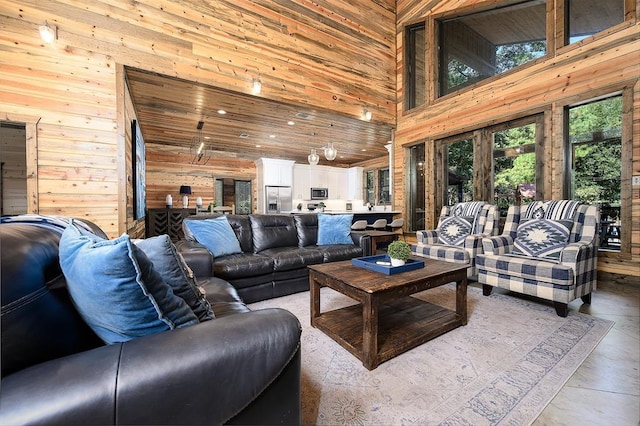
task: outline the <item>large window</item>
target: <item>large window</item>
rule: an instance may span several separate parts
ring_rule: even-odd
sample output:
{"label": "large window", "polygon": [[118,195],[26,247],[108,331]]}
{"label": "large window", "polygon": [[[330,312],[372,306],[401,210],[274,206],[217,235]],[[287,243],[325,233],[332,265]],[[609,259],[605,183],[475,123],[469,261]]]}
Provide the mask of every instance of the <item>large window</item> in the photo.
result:
{"label": "large window", "polygon": [[411,218],[407,229],[414,231],[425,229],[425,148],[424,144],[418,144],[409,148],[409,211]]}
{"label": "large window", "polygon": [[405,97],[406,95],[406,109],[410,109],[423,104],[425,100],[426,77],[425,72],[425,26],[423,22],[422,24],[407,27],[405,40],[406,46],[405,52],[406,86]]}
{"label": "large window", "polygon": [[387,205],[391,205],[390,191],[389,168],[381,168],[379,169],[372,169],[364,171],[364,178],[365,182],[364,191],[365,191],[364,198],[365,203],[373,205],[383,204]]}
{"label": "large window", "polygon": [[502,73],[546,54],[546,8],[544,0],[534,0],[479,13],[439,21],[439,95],[442,96],[494,75]]}
{"label": "large window", "polygon": [[569,108],[568,113],[569,140],[571,160],[570,197],[586,203],[600,205],[601,220],[600,239],[600,250],[621,251],[622,233],[626,231],[621,225],[621,199],[622,139],[622,95],[607,99]]}
{"label": "large window", "polygon": [[566,0],[567,31],[566,32],[568,38],[567,43],[573,43],[624,21],[624,0]]}
{"label": "large window", "polygon": [[447,143],[447,180],[446,178],[447,186],[447,205],[453,205],[459,202],[474,201],[473,180],[473,162],[474,158],[473,147],[473,139],[460,139]]}
{"label": "large window", "polygon": [[494,202],[499,208],[502,216],[506,215],[509,206],[524,204],[535,199],[536,193],[536,139],[542,133],[541,124],[535,122],[527,124],[516,123],[506,126],[502,129],[496,129],[493,133],[493,152]]}

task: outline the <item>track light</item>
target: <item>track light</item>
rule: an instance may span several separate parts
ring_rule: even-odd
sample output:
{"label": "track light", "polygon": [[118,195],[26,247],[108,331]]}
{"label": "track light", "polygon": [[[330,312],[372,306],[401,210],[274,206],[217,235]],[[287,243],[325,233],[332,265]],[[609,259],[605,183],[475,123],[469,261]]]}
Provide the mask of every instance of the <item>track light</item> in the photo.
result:
{"label": "track light", "polygon": [[363,112],[364,118],[368,121],[370,121],[372,118],[372,112],[370,110],[366,109],[365,108]]}
{"label": "track light", "polygon": [[254,79],[252,83],[252,92],[255,94],[259,94],[261,91],[262,86],[260,80],[258,79]]}
{"label": "track light", "polygon": [[45,21],[44,24],[39,27],[39,31],[41,39],[46,43],[49,44],[53,43],[57,38],[57,27],[49,25],[47,21]]}

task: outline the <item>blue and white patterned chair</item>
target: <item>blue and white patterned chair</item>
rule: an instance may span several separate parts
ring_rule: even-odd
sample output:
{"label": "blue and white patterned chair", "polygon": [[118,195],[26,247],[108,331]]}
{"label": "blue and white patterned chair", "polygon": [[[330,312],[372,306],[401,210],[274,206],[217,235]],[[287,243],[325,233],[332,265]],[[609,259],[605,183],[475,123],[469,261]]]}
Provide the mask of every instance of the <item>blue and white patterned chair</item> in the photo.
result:
{"label": "blue and white patterned chair", "polygon": [[537,201],[525,206],[510,206],[502,235],[483,239],[484,252],[477,257],[478,282],[483,283],[483,293],[488,296],[494,286],[552,301],[559,316],[566,317],[568,313],[568,303],[580,297],[584,303],[591,304],[591,293],[596,289],[597,279],[597,225],[599,221],[599,210],[597,206],[584,204],[570,200],[555,200],[546,202]]}
{"label": "blue and white patterned chair", "polygon": [[442,207],[437,229],[433,230],[421,230],[416,232],[417,244],[411,244],[412,254],[419,256],[437,260],[468,264],[467,276],[474,279],[477,273],[475,265],[476,256],[482,251],[482,238],[498,234],[499,222],[499,211],[495,205],[481,201],[479,202],[464,202],[451,206]]}

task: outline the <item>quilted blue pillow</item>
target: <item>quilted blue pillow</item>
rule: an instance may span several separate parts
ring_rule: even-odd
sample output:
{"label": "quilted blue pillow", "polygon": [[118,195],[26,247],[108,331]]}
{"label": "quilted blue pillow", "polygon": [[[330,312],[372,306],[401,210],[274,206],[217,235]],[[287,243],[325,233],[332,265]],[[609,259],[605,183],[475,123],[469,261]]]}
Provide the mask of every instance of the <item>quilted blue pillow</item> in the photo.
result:
{"label": "quilted blue pillow", "polygon": [[198,286],[193,273],[186,263],[184,259],[176,249],[169,236],[165,234],[145,239],[133,240],[134,244],[139,248],[143,250],[145,254],[153,264],[154,268],[162,277],[166,283],[171,286],[175,294],[184,300],[194,312],[200,321],[210,320],[214,318],[214,314],[211,306],[206,297],[204,290]]}
{"label": "quilted blue pillow", "polygon": [[350,235],[351,231],[351,226],[353,219],[353,214],[337,215],[324,214],[318,213],[318,232],[317,245],[347,244],[354,245],[353,241]]}
{"label": "quilted blue pillow", "polygon": [[184,300],[174,294],[171,288],[154,269],[152,264],[142,250],[138,249],[126,234],[113,240],[105,240],[77,227],[71,222],[62,235],[59,246],[60,265],[65,276],[69,293],[80,314],[97,335],[107,344],[126,341],[142,336],[199,323],[198,318]]}
{"label": "quilted blue pillow", "polygon": [[183,220],[193,235],[197,242],[203,245],[212,253],[214,257],[218,257],[231,254],[242,253],[239,242],[226,216],[221,216],[213,219],[193,220]]}
{"label": "quilted blue pillow", "polygon": [[557,221],[545,219],[532,219],[524,222],[519,225],[514,243],[513,254],[535,257],[539,257],[558,260],[562,250],[567,245],[571,231],[572,221]]}
{"label": "quilted blue pillow", "polygon": [[471,234],[473,226],[473,217],[468,218],[457,216],[449,216],[441,221],[437,229],[438,239],[440,243],[450,245],[462,245],[466,237]]}

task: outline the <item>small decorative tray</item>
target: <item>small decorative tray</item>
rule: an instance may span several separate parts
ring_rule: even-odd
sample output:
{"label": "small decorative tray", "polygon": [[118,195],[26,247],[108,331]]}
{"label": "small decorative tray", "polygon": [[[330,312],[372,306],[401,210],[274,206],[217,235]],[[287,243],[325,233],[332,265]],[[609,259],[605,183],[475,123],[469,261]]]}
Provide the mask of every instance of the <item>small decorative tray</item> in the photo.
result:
{"label": "small decorative tray", "polygon": [[[352,259],[352,265],[388,275],[391,275],[416,269],[424,268],[424,262],[420,260],[408,259],[404,265],[395,267],[390,265],[390,260],[388,255],[374,255],[376,256],[361,257]],[[389,262],[389,264],[381,264],[376,262]]]}

